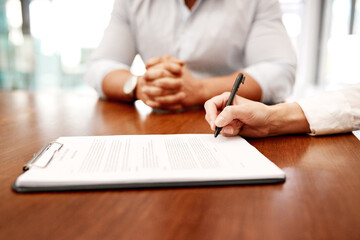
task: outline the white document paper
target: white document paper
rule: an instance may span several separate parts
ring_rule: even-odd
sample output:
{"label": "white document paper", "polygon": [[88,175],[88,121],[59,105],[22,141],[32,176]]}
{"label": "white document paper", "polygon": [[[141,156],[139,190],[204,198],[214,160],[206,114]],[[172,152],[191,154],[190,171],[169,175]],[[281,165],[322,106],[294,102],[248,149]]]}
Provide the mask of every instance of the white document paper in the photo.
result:
{"label": "white document paper", "polygon": [[[269,180],[284,181],[285,173],[270,161],[244,139],[240,137],[234,137],[226,138],[222,136],[215,138],[210,134],[180,134],[178,135],[128,135],[108,136],[60,137],[55,141],[64,144],[54,155],[46,167],[38,167],[35,163],[30,169],[19,176],[14,185],[15,188],[42,187],[101,185],[117,184],[120,189],[122,184],[137,187],[145,186],[154,183],[191,183],[225,181],[258,180]],[[49,156],[43,153],[37,161],[44,162]]]}
{"label": "white document paper", "polygon": [[356,130],[358,131],[353,131],[353,133],[360,141],[360,130]]}

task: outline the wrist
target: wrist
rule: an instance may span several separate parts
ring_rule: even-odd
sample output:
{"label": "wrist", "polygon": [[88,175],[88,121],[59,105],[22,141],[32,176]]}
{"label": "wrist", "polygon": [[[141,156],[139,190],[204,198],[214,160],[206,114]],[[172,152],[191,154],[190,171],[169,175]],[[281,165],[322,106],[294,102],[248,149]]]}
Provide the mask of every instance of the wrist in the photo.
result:
{"label": "wrist", "polygon": [[105,76],[102,82],[102,88],[104,93],[106,97],[110,99],[114,99],[124,101],[129,101],[129,97],[123,92],[124,85],[126,81],[131,75],[132,74],[128,71],[124,70],[115,70],[105,75]]}
{"label": "wrist", "polygon": [[298,104],[294,102],[295,103],[282,103],[274,105],[269,107],[270,111],[269,118],[269,122],[270,128],[269,135],[273,136],[278,135],[291,134],[302,133],[306,133],[310,132],[310,128],[306,118],[301,108]]}
{"label": "wrist", "polygon": [[125,84],[124,82],[123,90],[124,94],[128,96],[128,98],[132,99],[132,101],[135,101],[136,99],[136,89],[138,81],[138,76],[132,75],[126,80]]}
{"label": "wrist", "polygon": [[207,79],[193,79],[198,83],[197,86],[196,85],[198,99],[197,102],[198,105],[202,105],[210,98],[212,98],[209,95],[209,90],[206,85]]}

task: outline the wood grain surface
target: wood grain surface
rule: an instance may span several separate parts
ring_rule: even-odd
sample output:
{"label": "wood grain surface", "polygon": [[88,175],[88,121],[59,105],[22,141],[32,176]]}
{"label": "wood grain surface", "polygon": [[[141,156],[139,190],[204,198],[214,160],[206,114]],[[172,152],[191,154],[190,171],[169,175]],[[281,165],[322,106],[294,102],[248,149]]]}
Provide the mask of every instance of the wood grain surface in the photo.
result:
{"label": "wood grain surface", "polygon": [[140,104],[132,105],[100,100],[95,96],[91,95],[60,92],[34,93],[19,91],[1,91],[0,99],[0,239],[182,239],[360,239],[360,141],[351,133],[339,135],[316,137],[297,135],[247,140],[267,157],[285,171],[287,178],[284,184],[213,187],[148,189],[19,194],[11,190],[11,185],[22,172],[22,167],[44,144],[61,136],[93,135],[152,134],[212,133],[204,118],[204,109],[199,109],[176,113],[154,112]]}

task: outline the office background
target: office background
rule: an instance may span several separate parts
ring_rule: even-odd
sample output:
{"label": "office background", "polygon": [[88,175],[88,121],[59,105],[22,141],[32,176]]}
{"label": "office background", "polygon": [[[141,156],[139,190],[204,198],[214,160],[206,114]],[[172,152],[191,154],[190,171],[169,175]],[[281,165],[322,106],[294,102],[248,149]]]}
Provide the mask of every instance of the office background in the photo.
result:
{"label": "office background", "polygon": [[[0,89],[52,90],[57,91],[58,89],[94,93],[81,79],[92,51],[98,44],[109,21],[114,0],[0,0]],[[360,77],[358,65],[360,61],[360,0],[279,0],[284,13],[283,21],[288,31],[298,55],[298,65],[297,80],[292,98],[296,99],[320,90],[337,88],[360,81]],[[132,70],[136,72],[142,71],[141,57],[137,55]]]}

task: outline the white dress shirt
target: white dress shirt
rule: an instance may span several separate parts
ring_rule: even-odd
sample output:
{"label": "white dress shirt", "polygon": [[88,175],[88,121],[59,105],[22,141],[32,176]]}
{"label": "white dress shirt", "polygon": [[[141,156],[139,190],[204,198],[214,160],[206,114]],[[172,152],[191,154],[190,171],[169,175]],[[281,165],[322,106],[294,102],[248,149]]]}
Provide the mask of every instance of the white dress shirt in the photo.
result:
{"label": "white dress shirt", "polygon": [[298,103],[301,107],[310,125],[311,133],[313,135],[335,134],[337,133],[348,132],[360,129],[360,84],[357,84],[338,91],[331,91],[318,95],[299,100]]}
{"label": "white dress shirt", "polygon": [[100,95],[104,96],[102,89],[102,80],[106,74],[117,69],[129,69],[135,55],[139,53],[144,61],[150,58],[165,55],[171,55],[185,62],[195,78],[208,78],[227,75],[243,69],[258,82],[262,89],[262,102],[281,102],[291,93],[294,83],[296,67],[296,57],[291,42],[283,25],[281,9],[277,0],[198,0],[190,11],[182,0],[115,0],[112,16],[99,47],[95,51],[84,77],[87,82],[97,90]]}

